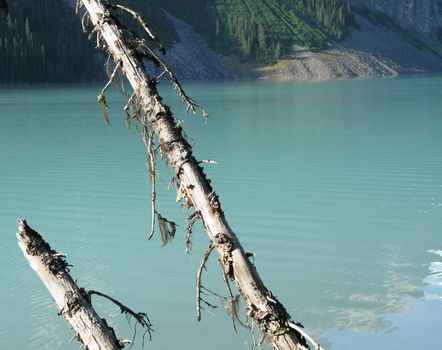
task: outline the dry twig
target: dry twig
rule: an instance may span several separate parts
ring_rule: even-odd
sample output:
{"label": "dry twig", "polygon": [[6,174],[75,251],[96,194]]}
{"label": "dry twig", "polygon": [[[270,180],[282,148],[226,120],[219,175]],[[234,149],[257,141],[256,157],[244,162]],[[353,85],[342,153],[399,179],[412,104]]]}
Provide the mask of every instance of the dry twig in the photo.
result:
{"label": "dry twig", "polygon": [[101,107],[103,115],[103,118],[105,122],[109,127],[110,123],[108,112],[108,107],[106,99],[105,94],[107,90],[114,80],[115,77],[117,73],[121,66],[121,62],[118,62],[115,66],[114,70],[113,71],[109,77],[109,79],[107,83],[101,91],[97,98],[97,100],[99,103]]}
{"label": "dry twig", "polygon": [[201,261],[197,272],[196,289],[196,303],[197,317],[197,321],[201,321],[201,301],[203,301],[201,297],[201,293],[202,283],[201,279],[202,271],[205,267],[205,265],[211,253],[215,247],[211,241],[209,245],[209,246],[203,257]]}
{"label": "dry twig", "polygon": [[156,37],[150,29],[141,15],[135,11],[127,7],[118,4],[112,3],[110,6],[113,8],[117,8],[132,15],[135,20],[141,25],[144,30],[148,35],[149,39],[150,39],[159,45],[160,50],[163,54],[166,52],[164,47],[163,45]]}
{"label": "dry twig", "polygon": [[192,239],[193,227],[197,219],[202,219],[199,211],[196,211],[187,217],[187,233],[185,239],[186,254],[190,254],[192,246]]}
{"label": "dry twig", "polygon": [[[151,224],[151,230],[148,238],[149,240],[153,238],[155,227],[156,200],[156,155],[153,142],[154,133],[151,130],[147,139],[147,145],[146,143],[148,154],[148,167],[149,175],[151,183],[151,217],[152,215]],[[146,126],[143,126],[143,139],[146,139],[146,135],[148,131]]]}
{"label": "dry twig", "polygon": [[[149,335],[149,339],[151,340],[153,331],[152,324],[149,319],[146,313],[140,312],[136,312],[127,307],[117,300],[101,292],[92,290],[86,292],[89,298],[93,295],[96,295],[104,298],[110,301],[119,307],[122,314],[123,313],[129,317],[133,317],[137,323],[143,327]],[[136,333],[136,329],[134,326],[134,334],[133,338],[135,338]],[[143,338],[143,344],[144,342],[144,335],[147,333],[144,333]]]}

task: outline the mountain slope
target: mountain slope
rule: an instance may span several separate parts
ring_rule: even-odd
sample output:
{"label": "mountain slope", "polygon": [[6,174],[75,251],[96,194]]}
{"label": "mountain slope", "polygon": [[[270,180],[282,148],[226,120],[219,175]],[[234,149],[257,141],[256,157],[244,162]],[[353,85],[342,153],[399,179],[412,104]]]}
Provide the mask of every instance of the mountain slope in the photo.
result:
{"label": "mountain slope", "polygon": [[218,80],[230,78],[232,75],[227,69],[217,54],[209,48],[205,40],[198,34],[194,31],[190,25],[169,14],[166,16],[170,20],[178,35],[179,41],[172,46],[167,52],[164,58],[168,62],[170,67],[180,79],[189,80]]}
{"label": "mountain slope", "polygon": [[292,57],[281,61],[276,65],[264,68],[260,72],[262,77],[270,79],[295,80],[321,80],[341,78],[368,78],[376,76],[396,76],[402,74],[425,73],[437,73],[442,72],[442,59],[432,52],[431,48],[419,47],[417,39],[408,38],[404,39],[404,33],[400,32],[389,26],[384,26],[377,22],[373,18],[356,15],[355,17],[358,24],[358,29],[352,27],[347,38],[330,49],[314,52],[303,50],[294,50]]}
{"label": "mountain slope", "polygon": [[383,13],[404,29],[411,31],[420,36],[427,39],[442,39],[442,0],[349,0],[353,6],[369,8]]}
{"label": "mountain slope", "polygon": [[[282,55],[288,52],[293,42],[313,50],[327,47],[331,41],[342,38],[345,32],[348,12],[348,8],[343,0],[179,0],[160,0],[157,4],[174,15],[190,24],[196,32],[203,36],[211,48],[225,56],[234,55],[244,62],[268,63],[276,61]],[[195,17],[195,8],[199,14]]]}

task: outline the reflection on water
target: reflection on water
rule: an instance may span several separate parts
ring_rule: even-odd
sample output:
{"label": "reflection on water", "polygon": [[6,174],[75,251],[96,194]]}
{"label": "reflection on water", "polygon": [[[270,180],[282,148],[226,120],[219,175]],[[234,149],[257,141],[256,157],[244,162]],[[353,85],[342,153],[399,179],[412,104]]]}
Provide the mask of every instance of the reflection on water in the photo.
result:
{"label": "reflection on water", "polygon": [[[205,168],[221,200],[228,220],[247,250],[255,253],[255,263],[263,279],[294,317],[331,349],[369,349],[382,343],[390,349],[441,348],[441,251],[427,252],[439,246],[442,223],[442,148],[440,108],[442,78],[336,82],[312,84],[265,84],[249,83],[193,85],[191,91],[212,115],[206,126],[199,118],[183,117],[185,130],[198,141],[195,148],[198,158],[218,160],[218,165]],[[193,255],[185,256],[183,244],[186,213],[176,205],[174,195],[167,191],[167,181],[172,175],[161,165],[160,172],[166,183],[157,186],[160,211],[180,225],[174,242],[161,250],[159,240],[147,241],[150,220],[149,187],[145,164],[145,148],[136,130],[125,130],[120,111],[124,104],[121,97],[109,95],[112,128],[103,127],[95,97],[99,87],[0,89],[0,259],[1,300],[6,301],[0,314],[0,337],[3,348],[78,350],[78,344],[68,344],[72,335],[58,315],[47,293],[24,262],[15,243],[16,220],[23,216],[52,243],[55,249],[68,253],[74,275],[85,288],[100,290],[127,302],[133,309],[148,312],[156,330],[151,347],[155,349],[242,349],[248,333],[242,330],[236,336],[224,311],[203,315],[203,322],[196,323],[194,314],[195,273],[208,242],[199,225],[194,234]],[[130,338],[132,331],[118,311],[106,303],[99,303],[98,308],[122,337]],[[221,294],[225,290],[214,258],[205,278],[208,287]],[[181,111],[182,104],[172,100],[172,110]],[[418,334],[410,341],[410,333]]]}
{"label": "reflection on water", "polygon": [[431,300],[442,300],[442,250],[431,250],[428,252],[439,257],[438,261],[434,261],[430,263],[429,268],[429,274],[423,281],[426,285],[424,289],[425,291],[425,295],[426,299]]}
{"label": "reflection on water", "polygon": [[391,321],[385,318],[384,314],[389,314],[405,312],[410,310],[410,305],[412,301],[423,296],[423,292],[415,279],[400,270],[400,264],[391,264],[389,269],[386,272],[386,279],[382,287],[382,292],[370,294],[356,293],[350,295],[348,301],[353,307],[337,310],[337,313],[343,315],[335,319],[335,325],[341,329],[356,332],[371,334],[375,334],[380,331],[390,331],[394,326]]}
{"label": "reflection on water", "polygon": [[[391,263],[383,275],[384,280],[378,286],[375,292],[370,292],[370,288],[363,287],[364,281],[360,281],[362,285],[359,289],[349,285],[347,290],[340,289],[339,293],[326,290],[325,297],[329,306],[321,309],[315,306],[310,310],[310,314],[300,311],[299,319],[306,319],[317,318],[321,322],[315,324],[317,334],[321,334],[331,328],[335,328],[344,331],[374,335],[380,332],[393,332],[397,327],[388,315],[411,312],[413,302],[424,297],[424,292],[421,284],[417,277],[408,274],[407,268],[414,265],[410,263]],[[369,285],[373,282],[366,279],[365,284]],[[335,305],[343,305],[338,307]]]}
{"label": "reflection on water", "polygon": [[[368,350],[377,347],[392,349],[411,349],[420,348],[424,349],[439,348],[442,343],[442,335],[440,331],[442,326],[442,258],[442,250],[428,250],[431,255],[428,265],[428,276],[424,278],[423,285],[418,293],[419,297],[415,299],[411,296],[402,300],[398,300],[392,309],[386,308],[391,311],[384,312],[380,307],[376,313],[368,310],[354,314],[354,319],[346,319],[344,325],[337,324],[337,327],[327,330],[322,336],[326,339],[336,339],[333,343],[327,343],[333,349],[349,349]],[[365,319],[372,327],[366,328],[366,324],[362,324]],[[420,284],[408,285],[413,290]],[[356,323],[356,328],[348,326]],[[398,291],[402,294],[402,289],[398,287]],[[433,261],[436,254],[438,261]]]}

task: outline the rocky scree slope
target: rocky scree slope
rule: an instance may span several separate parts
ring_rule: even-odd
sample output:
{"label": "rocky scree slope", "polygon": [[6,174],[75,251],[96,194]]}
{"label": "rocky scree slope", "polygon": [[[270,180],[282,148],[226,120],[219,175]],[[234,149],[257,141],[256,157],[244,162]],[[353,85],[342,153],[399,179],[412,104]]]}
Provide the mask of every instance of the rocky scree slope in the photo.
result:
{"label": "rocky scree slope", "polygon": [[338,43],[332,48],[318,52],[306,51],[296,47],[294,49],[292,58],[282,60],[276,65],[259,69],[261,76],[266,79],[291,80],[318,80],[356,78],[368,78],[378,76],[396,76],[400,74],[427,73],[435,73],[442,72],[442,59],[433,53],[416,47],[412,43],[405,40],[396,32],[372,22],[358,15],[354,15],[360,28],[351,28],[347,39]]}
{"label": "rocky scree slope", "polygon": [[426,39],[442,39],[442,0],[350,0],[350,3],[354,6],[370,8],[383,13],[403,28],[411,31]]}
{"label": "rocky scree slope", "polygon": [[[350,2],[360,10],[353,12],[356,24],[348,28],[346,39],[334,43],[331,48],[314,51],[293,44],[292,51],[279,60],[277,64],[256,69],[245,68],[242,73],[243,78],[254,76],[266,79],[289,80],[316,80],[358,78],[368,78],[378,76],[395,76],[402,74],[442,72],[442,59],[432,47],[419,40],[437,40],[442,0],[351,0]],[[199,35],[189,25],[175,17],[170,17],[182,41],[174,46],[166,58],[178,71],[178,75],[186,79],[220,79],[239,76],[237,66],[234,75],[231,66],[222,64],[226,60],[219,60],[220,55],[210,50]],[[377,16],[378,12],[385,17]]]}

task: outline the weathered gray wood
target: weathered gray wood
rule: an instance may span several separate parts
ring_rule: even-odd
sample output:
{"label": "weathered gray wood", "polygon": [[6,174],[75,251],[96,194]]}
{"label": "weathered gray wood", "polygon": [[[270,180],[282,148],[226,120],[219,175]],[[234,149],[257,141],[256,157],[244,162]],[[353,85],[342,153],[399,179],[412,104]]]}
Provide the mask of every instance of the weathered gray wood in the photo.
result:
{"label": "weathered gray wood", "polygon": [[66,269],[66,263],[62,255],[58,254],[54,251],[49,246],[38,233],[28,226],[25,220],[19,220],[17,237],[19,246],[30,265],[40,278],[50,293],[56,305],[60,315],[64,317],[77,336],[77,339],[81,342],[85,349],[94,350],[117,350],[123,347],[113,332],[108,326],[104,320],[100,318],[93,308],[89,300],[87,300]]}
{"label": "weathered gray wood", "polygon": [[224,269],[228,277],[232,278],[245,301],[248,315],[252,318],[264,336],[275,349],[306,349],[305,341],[299,333],[289,325],[293,322],[283,306],[264,285],[255,268],[249,261],[239,241],[227,222],[218,199],[199,164],[193,156],[191,148],[183,136],[182,130],[167,106],[163,104],[154,83],[145,70],[141,60],[134,52],[129,44],[125,42],[122,33],[122,29],[110,14],[109,10],[101,0],[80,0],[86,9],[95,28],[105,42],[107,48],[117,63],[121,65],[122,69],[135,92],[146,115],[149,126],[157,135],[163,156],[174,170],[180,182],[180,188],[185,190],[187,196],[191,201],[196,211],[200,213],[205,230],[219,252]]}

